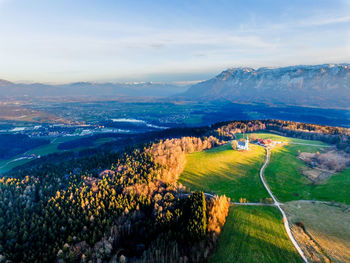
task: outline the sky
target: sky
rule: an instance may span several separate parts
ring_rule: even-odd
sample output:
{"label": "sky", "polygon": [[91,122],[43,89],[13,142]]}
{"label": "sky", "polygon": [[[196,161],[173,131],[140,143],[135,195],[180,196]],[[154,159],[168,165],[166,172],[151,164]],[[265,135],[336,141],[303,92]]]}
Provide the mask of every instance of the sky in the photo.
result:
{"label": "sky", "polygon": [[207,79],[226,69],[239,66],[262,67],[275,67],[302,64],[350,63],[350,0],[201,0],[143,1],[93,0],[0,0],[0,78],[16,82],[34,82],[59,83],[80,81],[115,82],[147,81],[184,83]]}

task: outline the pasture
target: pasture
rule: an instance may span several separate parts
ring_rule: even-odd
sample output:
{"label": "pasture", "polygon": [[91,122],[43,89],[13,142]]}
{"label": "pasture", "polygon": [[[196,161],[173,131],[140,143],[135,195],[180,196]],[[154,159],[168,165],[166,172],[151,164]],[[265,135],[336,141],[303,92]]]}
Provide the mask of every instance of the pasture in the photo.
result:
{"label": "pasture", "polygon": [[259,171],[265,159],[265,152],[264,148],[253,144],[248,151],[237,151],[232,149],[229,143],[206,151],[192,153],[187,155],[187,162],[184,170],[180,177],[179,182],[191,190],[201,190],[205,192],[221,195],[225,195],[233,201],[239,202],[241,198],[245,198],[248,202],[260,202],[261,199],[269,197],[259,178]]}
{"label": "pasture", "polygon": [[216,251],[211,257],[209,263],[229,263],[233,262],[248,263],[267,263],[302,262],[302,260],[289,239],[282,223],[282,217],[279,211],[275,207],[247,206],[235,206],[230,208],[228,217],[222,232],[219,238]]}
{"label": "pasture", "polygon": [[237,134],[235,135],[237,139],[245,138],[248,134],[248,136],[251,134],[255,134],[261,139],[272,139],[272,140],[285,142],[298,143],[310,144],[317,145],[328,145],[320,141],[308,140],[295,138],[287,137],[272,133],[260,132],[256,132],[258,133]]}
{"label": "pasture", "polygon": [[[319,183],[315,183],[311,181],[302,173],[303,169],[307,169],[307,165],[303,161],[298,158],[298,151],[303,152],[314,152],[321,151],[322,147],[306,145],[289,144],[281,147],[277,147],[272,150],[270,162],[265,171],[265,177],[271,189],[279,200],[285,202],[293,200],[315,200],[340,202],[350,204],[350,196],[348,192],[350,188],[350,167],[333,175],[328,179]],[[306,141],[311,143],[314,141]]]}

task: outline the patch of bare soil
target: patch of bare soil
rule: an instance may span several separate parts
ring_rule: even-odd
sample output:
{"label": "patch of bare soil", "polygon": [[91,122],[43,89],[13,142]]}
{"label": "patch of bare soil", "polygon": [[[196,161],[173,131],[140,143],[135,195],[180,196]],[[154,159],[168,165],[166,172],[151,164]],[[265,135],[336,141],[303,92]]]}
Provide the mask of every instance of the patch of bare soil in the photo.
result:
{"label": "patch of bare soil", "polygon": [[335,172],[336,171],[321,170],[323,169],[316,168],[312,168],[309,167],[302,169],[302,174],[306,176],[310,181],[316,184],[325,181],[332,176]]}
{"label": "patch of bare soil", "polygon": [[294,225],[294,223],[291,227],[291,228],[293,235],[302,249],[305,254],[305,255],[311,262],[320,263],[330,263],[331,261],[329,258],[317,242],[306,232],[304,228],[299,225]]}
{"label": "patch of bare soil", "polygon": [[334,174],[343,170],[350,165],[350,154],[340,151],[333,150],[329,150],[322,153],[318,152],[316,153],[300,152],[298,158],[304,161],[309,167],[303,169],[302,172],[306,177],[314,183],[318,183],[322,182],[326,180]]}
{"label": "patch of bare soil", "polygon": [[291,226],[292,232],[295,238],[309,260],[309,262],[330,262],[341,263],[350,262],[350,206],[337,203],[322,203],[315,201],[293,201],[282,204],[286,213]]}

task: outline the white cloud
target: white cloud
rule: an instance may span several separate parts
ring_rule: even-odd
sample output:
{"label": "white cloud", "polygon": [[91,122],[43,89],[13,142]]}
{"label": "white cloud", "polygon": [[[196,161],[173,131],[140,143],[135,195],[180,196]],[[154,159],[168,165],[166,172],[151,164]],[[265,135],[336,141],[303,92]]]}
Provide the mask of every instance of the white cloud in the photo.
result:
{"label": "white cloud", "polygon": [[319,18],[317,17],[315,18],[302,21],[297,25],[302,26],[319,26],[336,24],[345,23],[349,23],[350,21],[350,16],[346,16],[338,17],[340,16],[335,16],[333,17],[327,17]]}

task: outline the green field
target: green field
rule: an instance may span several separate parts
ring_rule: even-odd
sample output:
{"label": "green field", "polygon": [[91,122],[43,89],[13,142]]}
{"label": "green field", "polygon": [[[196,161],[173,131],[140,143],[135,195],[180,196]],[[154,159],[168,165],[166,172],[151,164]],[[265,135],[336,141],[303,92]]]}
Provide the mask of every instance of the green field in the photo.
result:
{"label": "green field", "polygon": [[[65,142],[71,140],[77,139],[79,136],[70,136],[68,137],[60,137],[52,139],[51,140],[50,144],[48,144],[41,146],[37,147],[26,152],[27,156],[32,154],[44,156],[53,153],[60,151],[57,148],[60,143]],[[8,160],[4,160],[0,161],[0,173],[3,173],[8,171],[16,167],[24,164],[34,159],[20,159],[23,154],[20,154]]]}
{"label": "green field", "polygon": [[[271,139],[277,141],[288,142],[301,143],[319,145],[328,145],[320,141],[307,140],[294,138],[282,136],[275,134],[270,133],[258,132],[259,133],[254,133],[252,134],[256,134],[260,139]],[[248,135],[248,136],[252,133],[248,133],[248,134],[237,134],[235,135],[237,139],[245,138]]]}
{"label": "green field", "polygon": [[279,262],[284,263],[303,262],[288,237],[283,226],[282,217],[279,211],[274,207],[241,206],[231,207],[225,226],[219,238],[216,251],[210,259],[209,263],[230,263],[235,262],[246,263],[267,263],[269,262],[274,263]]}
{"label": "green field", "polygon": [[[71,141],[82,138],[80,137],[82,136],[68,136],[64,137],[59,137],[51,139],[51,140],[50,144],[47,144],[30,150],[25,153],[29,155],[33,154],[43,156],[54,153],[63,151],[65,150],[60,150],[57,148],[59,144],[64,142]],[[16,156],[9,160],[1,160],[0,163],[0,173],[4,173],[18,166],[22,165],[31,161],[32,159],[26,158],[28,159],[22,159],[20,158],[24,155],[22,154]],[[114,138],[107,137],[105,138],[101,138],[97,139],[94,143],[94,146],[98,146],[108,142],[114,141]],[[79,147],[71,150],[69,151],[79,151],[89,147]]]}
{"label": "green field", "polygon": [[269,197],[259,178],[259,171],[265,159],[265,151],[263,147],[252,145],[248,151],[236,151],[231,148],[230,143],[226,145],[214,148],[206,151],[193,153],[187,155],[187,162],[184,170],[180,177],[179,182],[186,186],[191,190],[202,190],[206,192],[229,196],[232,201],[238,201],[242,198],[246,198],[248,202],[258,202],[264,198]]}
{"label": "green field", "polygon": [[306,168],[306,164],[301,160],[297,158],[298,154],[298,151],[305,152],[314,152],[319,151],[322,147],[315,146],[311,146],[292,144],[291,144],[273,149],[270,162],[265,171],[265,177],[271,189],[278,199],[285,202],[287,201],[304,199],[309,200],[335,201],[350,204],[350,196],[349,192],[350,186],[350,167],[341,172],[334,175],[326,181],[319,184],[315,184],[308,180],[302,173],[302,169]]}

